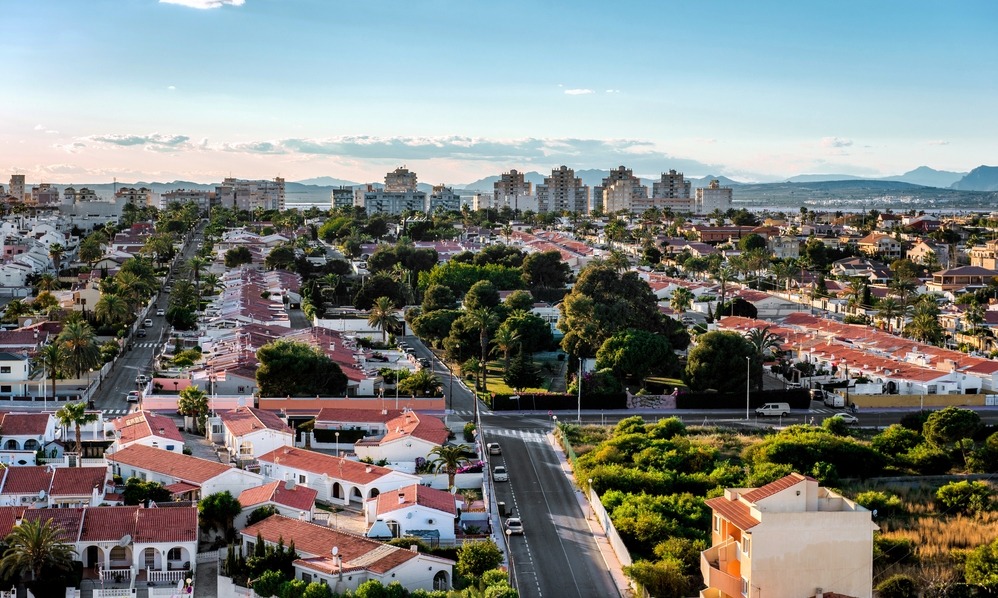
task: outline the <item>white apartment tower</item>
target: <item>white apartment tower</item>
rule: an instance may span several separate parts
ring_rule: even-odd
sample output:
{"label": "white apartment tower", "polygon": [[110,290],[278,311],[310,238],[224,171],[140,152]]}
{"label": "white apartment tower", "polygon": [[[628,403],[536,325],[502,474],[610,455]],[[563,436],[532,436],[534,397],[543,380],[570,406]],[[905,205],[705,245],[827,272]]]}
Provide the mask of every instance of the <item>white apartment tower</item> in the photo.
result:
{"label": "white apartment tower", "polygon": [[461,200],[460,195],[454,193],[452,189],[441,184],[433,187],[429,200],[429,212],[433,213],[439,211],[449,212],[454,211],[460,211],[461,207]]}
{"label": "white apartment tower", "polygon": [[697,188],[695,194],[695,209],[698,214],[708,214],[712,212],[716,209],[724,212],[732,208],[732,203],[733,191],[731,187],[721,187],[718,180],[713,179],[706,188]]}
{"label": "white apartment tower", "polygon": [[17,174],[12,174],[10,178],[9,187],[9,195],[20,201],[25,200],[25,175]]}
{"label": "white apartment tower", "polygon": [[675,170],[670,170],[666,173],[662,173],[659,181],[653,182],[652,193],[652,198],[690,198],[691,194],[691,181],[685,180],[683,173],[679,173]]}
{"label": "white apartment tower", "polygon": [[563,212],[588,213],[589,187],[583,184],[581,179],[575,177],[574,170],[564,165],[557,169],[553,169],[550,177],[545,177],[543,185],[537,185],[538,213],[545,213],[551,212],[556,213]]}
{"label": "white apartment tower", "polygon": [[285,210],[285,182],[283,178],[277,177],[273,181],[263,180],[245,180],[230,178],[224,179],[222,185],[216,186],[216,195],[222,207],[228,207],[240,210],[252,211],[258,208],[265,210]]}
{"label": "white apartment tower", "polygon": [[351,207],[354,205],[354,189],[349,186],[340,186],[333,189],[330,196],[332,209]]}
{"label": "white apartment tower", "polygon": [[620,165],[618,168],[609,172],[609,176],[604,178],[601,185],[593,188],[593,207],[600,207],[606,214],[622,211],[635,211],[635,204],[643,204],[648,195],[648,190],[646,186],[642,185],[640,179],[634,176],[632,170]]}
{"label": "white apartment tower", "polygon": [[394,171],[386,174],[384,191],[390,193],[398,193],[413,192],[417,190],[417,176],[415,172],[411,172],[405,166],[401,166]]}
{"label": "white apartment tower", "polygon": [[497,207],[507,206],[514,210],[522,210],[521,204],[521,200],[524,200],[523,205],[527,205],[528,200],[533,194],[533,187],[532,183],[525,181],[523,173],[511,168],[511,170],[502,174],[499,180],[494,183],[494,196],[496,199]]}

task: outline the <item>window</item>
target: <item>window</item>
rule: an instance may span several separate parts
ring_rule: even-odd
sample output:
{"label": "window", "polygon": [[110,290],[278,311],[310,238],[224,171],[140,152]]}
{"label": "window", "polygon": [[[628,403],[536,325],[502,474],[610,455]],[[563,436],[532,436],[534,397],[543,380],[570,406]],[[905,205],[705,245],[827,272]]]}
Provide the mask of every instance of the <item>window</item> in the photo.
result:
{"label": "window", "polygon": [[302,581],[304,581],[307,583],[311,583],[312,579],[312,578],[311,574],[306,573],[302,571],[301,577]]}
{"label": "window", "polygon": [[166,445],[165,449],[168,451],[174,451],[175,447],[175,445]]}
{"label": "window", "polygon": [[746,556],[750,556],[751,542],[751,536],[745,534],[742,539],[742,551]]}
{"label": "window", "polygon": [[11,393],[12,391],[12,386],[8,385],[0,385],[0,392],[7,393]]}
{"label": "window", "polygon": [[11,373],[11,367],[9,366],[0,366],[0,374],[7,374]]}
{"label": "window", "polygon": [[168,560],[173,561],[178,561],[182,560],[182,549],[179,547],[173,547],[168,552]]}
{"label": "window", "polygon": [[300,474],[298,477],[298,483],[303,484],[307,483],[306,482],[306,477],[304,474]]}
{"label": "window", "polygon": [[743,577],[741,579],[742,583],[741,594],[745,596],[748,596],[749,592],[749,583],[747,579]]}
{"label": "window", "polygon": [[715,515],[714,520],[714,529],[716,532],[720,532],[721,528],[721,517],[717,515]]}

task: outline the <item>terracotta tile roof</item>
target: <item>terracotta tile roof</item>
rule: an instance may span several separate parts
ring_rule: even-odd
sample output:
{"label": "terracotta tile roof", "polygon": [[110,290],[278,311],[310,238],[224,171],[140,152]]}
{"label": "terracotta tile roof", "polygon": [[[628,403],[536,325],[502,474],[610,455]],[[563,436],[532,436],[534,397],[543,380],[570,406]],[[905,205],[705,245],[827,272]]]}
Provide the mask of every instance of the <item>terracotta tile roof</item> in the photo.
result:
{"label": "terracotta tile roof", "polygon": [[[353,409],[331,408],[326,407],[321,409],[316,417],[316,422],[325,422],[384,423],[401,415],[402,410],[358,409]],[[382,412],[387,410],[387,414]]]}
{"label": "terracotta tile roof", "polygon": [[86,508],[74,508],[56,509],[46,508],[44,509],[30,509],[24,512],[24,519],[34,521],[38,520],[43,522],[51,519],[53,525],[63,530],[61,535],[64,542],[75,542],[78,538],[85,514]]}
{"label": "terracotta tile roof", "polygon": [[335,457],[312,451],[290,447],[281,447],[257,458],[259,462],[276,463],[282,466],[318,474],[325,474],[330,478],[362,485],[368,484],[395,472],[391,469],[350,460],[343,457]]}
{"label": "terracotta tile roof", "polygon": [[181,495],[199,489],[200,487],[196,485],[185,482],[179,482],[167,485],[164,488],[172,494],[170,495]]}
{"label": "terracotta tile roof", "polygon": [[706,500],[705,504],[714,511],[722,516],[741,530],[748,530],[761,522],[752,516],[748,505],[737,500],[733,501],[722,496]]}
{"label": "terracotta tile roof", "polygon": [[158,542],[196,542],[198,538],[197,507],[137,509],[137,515],[135,533],[133,537],[135,542],[147,543]]}
{"label": "terracotta tile roof", "polygon": [[16,520],[22,517],[24,512],[26,511],[26,507],[16,506],[12,507],[7,506],[3,507],[0,507],[0,537],[6,537],[15,524]]}
{"label": "terracotta tile roof", "polygon": [[[243,537],[254,538],[259,534],[266,542],[277,543],[282,537],[286,546],[293,540],[297,551],[304,556],[318,557],[318,559],[305,558],[296,562],[318,567],[333,566],[332,559],[325,558],[330,555],[333,547],[337,547],[345,571],[361,569],[383,574],[419,555],[409,550],[388,545],[360,536],[347,533],[310,523],[277,515],[268,518],[246,528],[242,531]],[[327,566],[322,563],[323,559],[330,561]]]}
{"label": "terracotta tile roof", "polygon": [[100,507],[87,509],[80,534],[79,541],[90,542],[108,541],[117,542],[127,534],[135,538],[136,524],[136,512],[141,507],[133,506],[124,507]]}
{"label": "terracotta tile roof", "polygon": [[155,436],[183,443],[184,439],[172,418],[146,411],[129,414],[123,417],[115,418],[114,423],[115,428],[120,434],[120,443],[129,444],[143,438]]}
{"label": "terracotta tile roof", "polygon": [[302,485],[297,485],[289,490],[284,482],[276,481],[259,487],[244,490],[238,497],[240,504],[246,509],[269,502],[295,509],[308,511],[314,507],[317,491]]}
{"label": "terracotta tile roof", "polygon": [[148,471],[170,476],[182,481],[201,484],[228,471],[230,467],[221,463],[136,444],[106,456],[108,461],[124,464]]}
{"label": "terracotta tile roof", "polygon": [[265,429],[269,429],[290,434],[293,432],[288,425],[279,417],[275,413],[246,406],[232,410],[219,412],[218,414],[226,428],[236,437],[244,436],[253,432]]}
{"label": "terracotta tile roof", "polygon": [[40,491],[48,492],[51,486],[52,474],[46,466],[20,466],[16,467],[9,467],[4,470],[3,487],[2,494],[36,494]]}
{"label": "terracotta tile roof", "polygon": [[444,444],[449,436],[449,431],[441,419],[432,416],[420,415],[410,411],[386,423],[387,432],[379,444],[385,444],[409,436],[419,438],[438,445]]}
{"label": "terracotta tile roof", "polygon": [[0,431],[4,437],[15,436],[36,436],[44,434],[51,416],[46,413],[7,413],[0,424]]}
{"label": "terracotta tile roof", "polygon": [[454,515],[457,513],[455,497],[448,492],[415,484],[401,488],[396,491],[386,491],[369,500],[377,501],[377,513],[382,514],[417,505]]}
{"label": "terracotta tile roof", "polygon": [[108,476],[108,467],[60,467],[55,469],[52,479],[50,493],[54,496],[78,496],[91,495],[95,487],[99,490],[99,494],[103,494]]}
{"label": "terracotta tile roof", "polygon": [[741,496],[750,503],[754,503],[785,490],[805,481],[817,481],[813,478],[795,472],[768,484],[744,493]]}

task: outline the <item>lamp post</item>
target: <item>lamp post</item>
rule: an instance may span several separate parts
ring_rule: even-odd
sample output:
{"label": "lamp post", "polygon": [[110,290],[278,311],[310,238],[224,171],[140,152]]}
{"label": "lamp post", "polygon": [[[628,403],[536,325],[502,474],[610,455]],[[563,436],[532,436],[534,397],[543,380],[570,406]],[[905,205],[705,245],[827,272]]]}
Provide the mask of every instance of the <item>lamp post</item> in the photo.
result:
{"label": "lamp post", "polygon": [[577,421],[581,426],[581,405],[582,385],[583,363],[583,359],[580,355],[579,360],[578,389],[577,416]]}
{"label": "lamp post", "polygon": [[751,370],[751,357],[746,355],[747,367],[746,394],[746,421],[750,420],[749,408],[750,410],[750,392]]}
{"label": "lamp post", "polygon": [[507,551],[509,556],[510,562],[510,575],[514,588],[517,588],[517,582],[515,568],[515,563],[510,543],[511,541],[512,530],[508,528],[505,531],[507,539]]}
{"label": "lamp post", "polygon": [[336,449],[336,457],[338,458],[340,455],[339,437],[340,435],[339,431],[336,431],[335,434],[337,448]]}
{"label": "lamp post", "polygon": [[[587,502],[589,506],[588,511],[589,515],[588,515],[587,519],[591,519],[593,512],[592,504],[589,499],[587,495]],[[592,493],[592,487],[593,479],[588,477],[587,484],[587,491]]]}

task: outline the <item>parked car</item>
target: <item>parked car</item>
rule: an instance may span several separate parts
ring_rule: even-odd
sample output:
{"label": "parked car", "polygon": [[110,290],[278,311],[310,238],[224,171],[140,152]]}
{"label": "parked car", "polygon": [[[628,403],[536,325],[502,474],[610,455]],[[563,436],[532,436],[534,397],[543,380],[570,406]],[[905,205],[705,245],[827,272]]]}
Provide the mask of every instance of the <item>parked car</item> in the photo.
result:
{"label": "parked car", "polygon": [[148,318],[144,320],[144,327],[152,327],[153,325],[153,320]]}
{"label": "parked car", "polygon": [[494,443],[488,443],[487,446],[488,453],[492,455],[501,455],[501,447],[498,443],[492,442]]}
{"label": "parked car", "polygon": [[523,535],[524,531],[521,519],[518,517],[511,517],[506,520],[506,528],[507,532],[511,535]]}
{"label": "parked car", "polygon": [[147,333],[145,329],[141,328],[137,330],[136,335],[138,337],[146,337]]}
{"label": "parked car", "polygon": [[131,403],[135,402],[139,402],[140,398],[140,393],[137,391],[130,391],[126,397],[126,401]]}
{"label": "parked car", "polygon": [[851,414],[845,413],[838,413],[833,415],[831,419],[841,419],[844,423],[852,425],[857,424],[859,421],[857,417]]}
{"label": "parked car", "polygon": [[508,482],[509,478],[506,468],[503,466],[496,466],[493,471],[493,480],[496,482]]}
{"label": "parked car", "polygon": [[148,383],[149,382],[149,378],[145,375],[138,375],[135,380],[136,384],[138,384],[143,385]]}

